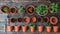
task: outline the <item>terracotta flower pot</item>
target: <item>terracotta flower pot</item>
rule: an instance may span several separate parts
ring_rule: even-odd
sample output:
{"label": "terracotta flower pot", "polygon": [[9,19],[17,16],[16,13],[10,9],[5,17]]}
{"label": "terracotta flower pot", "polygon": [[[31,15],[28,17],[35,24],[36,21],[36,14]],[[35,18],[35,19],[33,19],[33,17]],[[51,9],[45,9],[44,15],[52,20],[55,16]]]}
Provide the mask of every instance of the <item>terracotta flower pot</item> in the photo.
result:
{"label": "terracotta flower pot", "polygon": [[15,31],[18,32],[20,31],[20,26],[15,26]]}
{"label": "terracotta flower pot", "polygon": [[44,17],[44,22],[48,23],[49,22],[49,18],[48,17]]}
{"label": "terracotta flower pot", "polygon": [[14,27],[12,26],[7,26],[8,31],[11,32],[13,31]]}
{"label": "terracotta flower pot", "polygon": [[29,5],[26,9],[27,13],[31,15],[34,14],[35,8],[33,5]]}
{"label": "terracotta flower pot", "polygon": [[30,31],[33,32],[35,31],[35,27],[31,26],[30,27]]}
{"label": "terracotta flower pot", "polygon": [[58,18],[54,16],[53,16],[51,17],[50,18],[50,23],[54,25],[58,23]]}
{"label": "terracotta flower pot", "polygon": [[43,18],[41,17],[39,17],[38,20],[38,22],[43,22]]}
{"label": "terracotta flower pot", "polygon": [[30,21],[30,18],[27,16],[26,17],[25,16],[23,20],[27,25]]}
{"label": "terracotta flower pot", "polygon": [[22,31],[25,32],[27,31],[27,26],[22,26]]}
{"label": "terracotta flower pot", "polygon": [[38,31],[41,32],[43,31],[43,26],[38,26]]}
{"label": "terracotta flower pot", "polygon": [[37,20],[35,16],[32,16],[31,19],[32,22],[36,22]]}
{"label": "terracotta flower pot", "polygon": [[8,6],[7,5],[3,5],[1,8],[1,11],[4,13],[9,13],[9,11],[10,11]]}
{"label": "terracotta flower pot", "polygon": [[58,32],[58,28],[60,27],[57,26],[53,26],[53,30],[54,32]]}
{"label": "terracotta flower pot", "polygon": [[13,23],[17,21],[15,18],[11,18],[10,21],[11,22]]}
{"label": "terracotta flower pot", "polygon": [[51,32],[51,26],[46,26],[46,30],[47,32]]}
{"label": "terracotta flower pot", "polygon": [[11,14],[15,14],[19,11],[17,11],[17,7],[13,6],[11,8],[10,6],[10,10],[9,8]]}
{"label": "terracotta flower pot", "polygon": [[22,22],[22,19],[24,18],[18,18],[18,22]]}

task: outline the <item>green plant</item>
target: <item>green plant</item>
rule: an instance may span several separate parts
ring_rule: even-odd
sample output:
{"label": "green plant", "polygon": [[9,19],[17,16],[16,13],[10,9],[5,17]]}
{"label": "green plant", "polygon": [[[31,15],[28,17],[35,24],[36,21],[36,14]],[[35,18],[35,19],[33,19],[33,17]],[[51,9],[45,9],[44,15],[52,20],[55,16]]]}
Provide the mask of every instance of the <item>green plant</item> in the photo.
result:
{"label": "green plant", "polygon": [[47,26],[51,26],[51,24],[49,23],[47,23]]}
{"label": "green plant", "polygon": [[36,11],[37,13],[42,15],[46,13],[48,13],[48,6],[43,4],[40,5],[36,7]]}
{"label": "green plant", "polygon": [[28,25],[31,26],[35,27],[35,23],[32,22]]}
{"label": "green plant", "polygon": [[21,5],[18,9],[19,12],[24,12],[24,7],[22,6]]}
{"label": "green plant", "polygon": [[9,7],[5,7],[2,9],[6,12],[8,12],[9,9],[7,8]]}
{"label": "green plant", "polygon": [[56,13],[58,12],[58,3],[52,3],[50,9],[51,10]]}

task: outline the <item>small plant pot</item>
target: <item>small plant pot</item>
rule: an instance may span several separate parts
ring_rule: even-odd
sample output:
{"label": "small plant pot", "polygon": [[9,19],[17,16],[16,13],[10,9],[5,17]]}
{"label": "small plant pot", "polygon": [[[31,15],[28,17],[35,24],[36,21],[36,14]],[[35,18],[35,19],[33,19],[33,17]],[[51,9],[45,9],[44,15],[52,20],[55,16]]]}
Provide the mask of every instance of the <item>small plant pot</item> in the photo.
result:
{"label": "small plant pot", "polygon": [[27,16],[26,17],[25,16],[23,20],[27,25],[30,21],[30,18]]}
{"label": "small plant pot", "polygon": [[30,31],[33,32],[35,31],[35,27],[31,26],[30,27]]}
{"label": "small plant pot", "polygon": [[15,31],[18,32],[20,31],[20,26],[15,26]]}
{"label": "small plant pot", "polygon": [[53,27],[50,26],[46,26],[46,30],[47,32],[51,32],[51,28]]}
{"label": "small plant pot", "polygon": [[58,32],[59,27],[57,26],[53,26],[53,30],[54,32]]}
{"label": "small plant pot", "polygon": [[49,18],[48,17],[44,17],[44,22],[48,23],[49,22]]}
{"label": "small plant pot", "polygon": [[50,23],[54,25],[58,23],[58,18],[54,16],[53,16],[51,17],[50,18]]}
{"label": "small plant pot", "polygon": [[41,32],[43,31],[43,26],[38,26],[38,31]]}
{"label": "small plant pot", "polygon": [[35,16],[32,16],[31,19],[32,22],[36,22],[37,20]]}
{"label": "small plant pot", "polygon": [[35,8],[33,5],[29,5],[26,9],[27,13],[31,15],[34,14]]}
{"label": "small plant pot", "polygon": [[27,26],[22,26],[22,31],[25,32],[27,31]]}
{"label": "small plant pot", "polygon": [[18,22],[22,22],[22,18],[18,18]]}
{"label": "small plant pot", "polygon": [[10,7],[10,9],[9,9],[11,14],[15,14],[19,11],[17,11],[17,7],[13,6],[14,7]]}
{"label": "small plant pot", "polygon": [[41,17],[39,17],[38,20],[38,22],[43,22],[43,18]]}
{"label": "small plant pot", "polygon": [[9,11],[9,7],[5,5],[4,4],[1,8],[1,10],[3,13],[7,13],[8,14],[10,10]]}
{"label": "small plant pot", "polygon": [[14,27],[12,26],[7,26],[8,31],[11,32],[13,31]]}
{"label": "small plant pot", "polygon": [[17,19],[13,18],[11,18],[10,21],[11,22],[13,23],[17,21]]}

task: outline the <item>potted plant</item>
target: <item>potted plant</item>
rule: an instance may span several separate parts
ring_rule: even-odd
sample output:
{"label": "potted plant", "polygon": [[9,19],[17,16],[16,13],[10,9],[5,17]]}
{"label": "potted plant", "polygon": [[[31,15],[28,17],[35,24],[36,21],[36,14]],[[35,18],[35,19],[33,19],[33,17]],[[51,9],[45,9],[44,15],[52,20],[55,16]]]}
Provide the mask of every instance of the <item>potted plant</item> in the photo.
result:
{"label": "potted plant", "polygon": [[15,27],[15,31],[18,32],[19,32],[20,28],[20,26],[19,25],[15,25],[17,26],[13,26]]}
{"label": "potted plant", "polygon": [[25,25],[22,26],[22,31],[25,32],[27,31],[27,26]]}
{"label": "potted plant", "polygon": [[40,15],[40,16],[44,16],[48,14],[48,6],[43,4],[42,4],[36,7],[36,13]]}
{"label": "potted plant", "polygon": [[58,3],[51,3],[50,9],[50,13],[57,13],[58,11]]}
{"label": "potted plant", "polygon": [[11,32],[13,31],[14,27],[12,26],[7,26],[8,31]]}
{"label": "potted plant", "polygon": [[23,20],[27,25],[30,21],[30,18],[27,16],[26,15],[23,19]]}
{"label": "potted plant", "polygon": [[54,32],[58,32],[59,27],[57,26],[53,26],[53,30]]}
{"label": "potted plant", "polygon": [[18,9],[18,13],[24,13],[24,7],[22,6],[21,5]]}
{"label": "potted plant", "polygon": [[54,16],[50,17],[50,23],[54,25],[56,25],[58,22],[58,18]]}
{"label": "potted plant", "polygon": [[38,31],[41,32],[43,31],[43,26],[39,25],[38,27]]}
{"label": "potted plant", "polygon": [[9,8],[11,14],[15,14],[19,11],[17,11],[17,7],[13,6],[11,8],[10,6],[10,10]]}
{"label": "potted plant", "polygon": [[9,13],[9,7],[7,5],[4,5],[1,7],[1,11],[4,13]]}
{"label": "potted plant", "polygon": [[52,28],[50,23],[47,23],[46,30],[47,32],[51,32],[51,30]]}
{"label": "potted plant", "polygon": [[32,22],[36,22],[37,20],[38,19],[34,16],[32,16],[31,19]]}
{"label": "potted plant", "polygon": [[27,13],[31,15],[34,14],[35,8],[33,5],[29,5],[26,9]]}
{"label": "potted plant", "polygon": [[30,31],[33,32],[35,31],[35,23],[31,23],[29,24],[30,26]]}

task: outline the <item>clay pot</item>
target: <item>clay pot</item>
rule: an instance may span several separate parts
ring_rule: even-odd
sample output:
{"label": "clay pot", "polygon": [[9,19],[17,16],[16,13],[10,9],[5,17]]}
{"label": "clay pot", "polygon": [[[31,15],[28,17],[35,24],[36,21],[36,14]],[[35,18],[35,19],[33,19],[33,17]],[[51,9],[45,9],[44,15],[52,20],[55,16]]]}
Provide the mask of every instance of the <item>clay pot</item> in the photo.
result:
{"label": "clay pot", "polygon": [[17,19],[13,18],[11,18],[10,21],[11,22],[13,23],[17,21]]}
{"label": "clay pot", "polygon": [[22,22],[22,18],[18,18],[18,22]]}
{"label": "clay pot", "polygon": [[36,22],[37,20],[35,16],[32,16],[31,19],[32,22]]}
{"label": "clay pot", "polygon": [[44,22],[48,23],[49,22],[49,18],[48,17],[44,17]]}
{"label": "clay pot", "polygon": [[58,23],[58,18],[54,16],[53,16],[51,17],[50,18],[50,23],[54,25]]}
{"label": "clay pot", "polygon": [[58,28],[60,27],[57,26],[53,26],[53,30],[54,32],[58,32]]}
{"label": "clay pot", "polygon": [[8,11],[10,11],[8,6],[7,5],[3,5],[1,8],[1,10],[3,13],[7,13],[7,14],[11,12]]}
{"label": "clay pot", "polygon": [[33,32],[35,31],[35,27],[31,26],[30,27],[30,31]]}
{"label": "clay pot", "polygon": [[51,28],[53,27],[50,26],[46,26],[46,30],[47,32],[51,32]]}
{"label": "clay pot", "polygon": [[38,31],[41,32],[43,31],[43,26],[38,26]]}
{"label": "clay pot", "polygon": [[7,26],[8,31],[11,32],[13,31],[14,27],[12,26]]}
{"label": "clay pot", "polygon": [[15,26],[15,31],[18,32],[19,32],[20,28],[20,26]]}
{"label": "clay pot", "polygon": [[30,18],[27,16],[26,17],[25,16],[23,20],[27,25],[30,21]]}
{"label": "clay pot", "polygon": [[43,22],[43,18],[41,17],[39,17],[38,20],[38,22]]}
{"label": "clay pot", "polygon": [[31,15],[34,14],[35,8],[33,5],[29,5],[26,9],[27,13]]}
{"label": "clay pot", "polygon": [[13,6],[11,8],[10,6],[10,10],[9,8],[11,14],[16,14],[17,12],[17,7]]}
{"label": "clay pot", "polygon": [[27,26],[22,26],[22,31],[25,32],[27,31]]}

